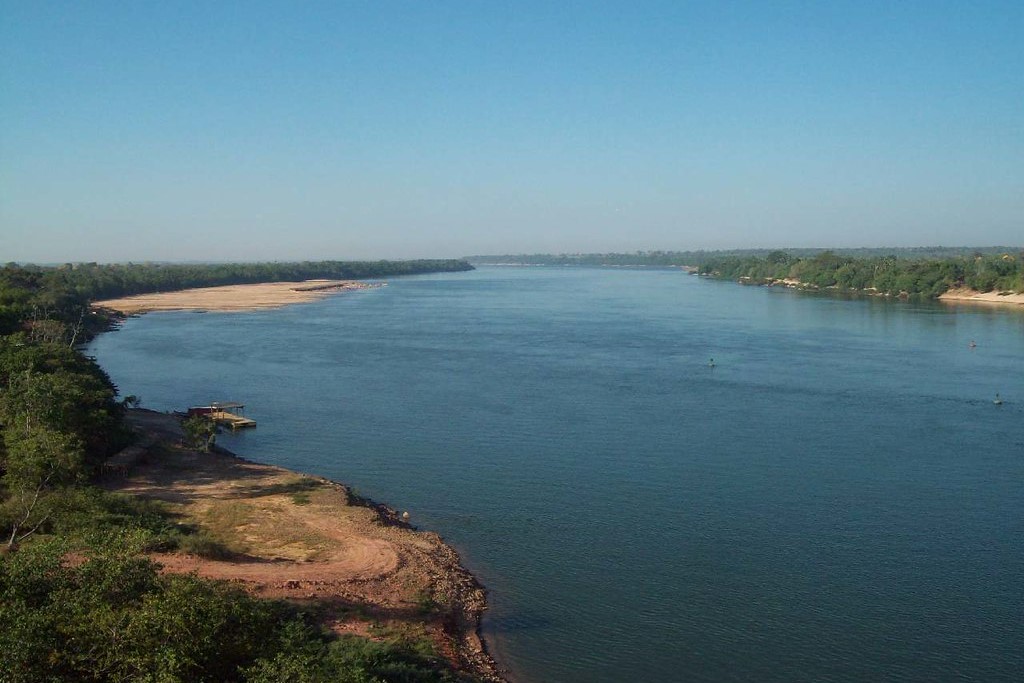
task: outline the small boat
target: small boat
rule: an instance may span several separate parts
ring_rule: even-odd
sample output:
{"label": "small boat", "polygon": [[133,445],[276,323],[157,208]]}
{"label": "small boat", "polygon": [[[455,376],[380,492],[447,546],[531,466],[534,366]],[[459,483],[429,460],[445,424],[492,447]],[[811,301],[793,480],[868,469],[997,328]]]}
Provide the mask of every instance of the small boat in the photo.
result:
{"label": "small boat", "polygon": [[997,393],[993,402],[995,405],[999,406],[1003,404],[1003,401],[1000,395]]}
{"label": "small boat", "polygon": [[708,363],[708,367],[713,368],[714,368],[716,364],[715,363],[713,358],[710,358]]}

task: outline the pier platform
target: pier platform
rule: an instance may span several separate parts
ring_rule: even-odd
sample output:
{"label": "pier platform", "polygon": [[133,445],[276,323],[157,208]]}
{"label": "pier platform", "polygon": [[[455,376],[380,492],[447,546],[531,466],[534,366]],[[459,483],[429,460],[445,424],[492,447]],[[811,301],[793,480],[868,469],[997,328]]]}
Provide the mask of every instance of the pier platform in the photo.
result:
{"label": "pier platform", "polygon": [[195,406],[188,409],[188,415],[204,415],[215,421],[217,424],[229,427],[233,430],[244,428],[251,428],[256,426],[256,421],[240,414],[245,404],[233,402],[213,402],[207,406]]}

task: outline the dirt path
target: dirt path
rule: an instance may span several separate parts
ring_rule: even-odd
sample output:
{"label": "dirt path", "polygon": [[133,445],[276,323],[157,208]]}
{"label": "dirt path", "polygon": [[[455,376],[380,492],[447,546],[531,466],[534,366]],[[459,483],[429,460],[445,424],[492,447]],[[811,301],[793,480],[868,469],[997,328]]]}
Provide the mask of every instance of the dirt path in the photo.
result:
{"label": "dirt path", "polygon": [[148,411],[131,411],[130,422],[154,443],[139,460],[125,470],[107,473],[104,484],[107,489],[163,501],[182,525],[199,531],[202,537],[216,543],[222,557],[213,558],[181,553],[155,555],[155,559],[169,572],[195,572],[202,576],[244,583],[254,594],[303,602],[315,601],[329,626],[340,632],[370,633],[381,627],[427,635],[458,668],[490,681],[503,681],[477,634],[479,619],[485,607],[484,590],[460,564],[457,554],[435,534],[411,529],[392,511],[353,497],[347,488],[334,482],[244,460],[225,453],[199,453],[180,447],[180,429],[174,416]]}

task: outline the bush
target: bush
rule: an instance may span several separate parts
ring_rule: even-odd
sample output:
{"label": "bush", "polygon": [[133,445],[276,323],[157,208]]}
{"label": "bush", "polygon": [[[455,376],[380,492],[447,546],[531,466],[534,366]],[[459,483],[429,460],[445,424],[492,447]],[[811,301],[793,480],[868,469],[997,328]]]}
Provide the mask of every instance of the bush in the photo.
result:
{"label": "bush", "polygon": [[195,555],[208,559],[221,560],[228,560],[234,558],[234,553],[228,548],[205,532],[177,533],[172,537],[175,547],[178,551]]}
{"label": "bush", "polygon": [[454,683],[457,679],[426,641],[396,637],[382,643],[354,636],[332,639],[289,604],[254,598],[238,587],[189,575],[160,575],[154,562],[138,554],[151,541],[145,530],[110,532],[91,541],[92,549],[76,549],[74,544],[55,538],[40,539],[0,558],[0,651],[5,654],[0,680],[6,683],[78,680],[114,682],[141,681],[212,681],[259,683],[289,681],[312,683]]}
{"label": "bush", "polygon": [[184,442],[187,447],[204,452],[209,452],[215,444],[217,429],[216,423],[211,418],[201,415],[195,415],[184,418],[181,423],[184,434]]}

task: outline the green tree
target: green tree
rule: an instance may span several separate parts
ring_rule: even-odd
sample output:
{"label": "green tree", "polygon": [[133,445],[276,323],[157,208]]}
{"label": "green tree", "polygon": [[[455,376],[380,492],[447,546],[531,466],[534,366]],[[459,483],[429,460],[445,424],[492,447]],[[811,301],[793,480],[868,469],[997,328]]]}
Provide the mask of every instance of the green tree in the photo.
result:
{"label": "green tree", "polygon": [[201,415],[192,415],[181,421],[186,446],[204,452],[209,452],[215,444],[217,429],[217,425],[211,418]]}
{"label": "green tree", "polygon": [[6,545],[10,548],[39,530],[50,518],[54,511],[53,499],[65,488],[81,481],[84,475],[84,453],[80,442],[74,436],[37,423],[25,422],[5,428],[4,432],[3,475],[0,479],[7,494],[2,509],[8,530]]}
{"label": "green tree", "polygon": [[88,422],[80,422],[81,393],[72,378],[65,374],[44,374],[29,370],[8,376],[7,386],[0,394],[0,419],[3,425],[3,450],[0,456],[0,482],[6,495],[1,509],[7,535],[6,544],[11,547],[39,530],[53,515],[52,497],[62,490],[83,480],[86,470],[85,449],[76,429],[88,429]]}

